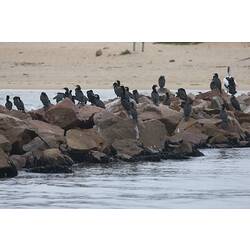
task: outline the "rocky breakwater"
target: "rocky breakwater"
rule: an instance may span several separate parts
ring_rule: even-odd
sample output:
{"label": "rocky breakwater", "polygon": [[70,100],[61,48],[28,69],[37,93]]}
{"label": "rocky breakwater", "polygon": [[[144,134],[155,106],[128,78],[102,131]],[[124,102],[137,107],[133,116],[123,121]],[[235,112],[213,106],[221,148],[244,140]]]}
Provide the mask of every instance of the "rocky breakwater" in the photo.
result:
{"label": "rocky breakwater", "polygon": [[[106,109],[99,108],[91,105],[81,106],[75,105],[67,98],[57,104],[45,109],[35,110],[25,113],[14,111],[9,111],[0,106],[0,178],[14,177],[21,171],[44,173],[73,173],[75,164],[79,163],[83,167],[90,163],[108,163],[114,161],[159,161],[163,159],[186,159],[193,156],[199,156],[203,154],[197,149],[207,147],[223,148],[230,147],[246,147],[250,145],[250,95],[245,94],[238,97],[242,111],[237,111],[230,105],[229,98],[226,93],[222,95],[211,91],[190,97],[193,98],[192,113],[188,120],[184,119],[180,101],[175,96],[170,106],[163,105],[155,106],[149,98],[144,95],[140,98],[136,108],[138,115],[138,122],[130,118],[121,103],[119,98],[106,103]],[[226,127],[220,116],[220,107],[223,103],[227,103],[227,110],[228,122]]]}

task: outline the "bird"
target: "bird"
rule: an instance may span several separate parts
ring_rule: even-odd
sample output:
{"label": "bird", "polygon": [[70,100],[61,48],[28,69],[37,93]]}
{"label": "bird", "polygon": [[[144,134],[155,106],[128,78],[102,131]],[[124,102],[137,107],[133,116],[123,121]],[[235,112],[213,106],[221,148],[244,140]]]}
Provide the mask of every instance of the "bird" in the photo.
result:
{"label": "bird", "polygon": [[127,94],[124,86],[121,86],[122,91],[121,94],[121,103],[124,108],[126,111],[130,111],[130,106],[131,108],[129,97]]}
{"label": "bird", "polygon": [[45,92],[41,92],[40,96],[40,100],[42,103],[45,109],[49,107],[51,104],[51,103],[46,93]]}
{"label": "bird", "polygon": [[97,94],[93,95],[95,96],[95,101],[94,102],[95,106],[102,108],[106,109],[105,108],[105,104],[100,100],[100,96]]}
{"label": "bird", "polygon": [[11,110],[12,110],[13,105],[11,101],[8,99],[10,98],[8,94],[6,97],[6,101],[5,105],[6,109]]}
{"label": "bird", "polygon": [[241,108],[239,103],[237,99],[233,94],[230,99],[231,104],[235,110],[240,111],[241,111]]}
{"label": "bird", "polygon": [[125,87],[125,89],[129,97],[130,98],[134,100],[134,95],[129,91],[129,87]]}
{"label": "bird", "polygon": [[161,90],[162,89],[163,89],[165,85],[166,79],[165,81],[165,76],[160,76],[158,80],[158,84]]}
{"label": "bird", "polygon": [[185,101],[187,99],[187,95],[185,89],[183,88],[179,88],[177,91],[176,96],[180,98],[180,99]]}
{"label": "bird", "polygon": [[117,80],[118,81],[113,83],[113,88],[115,93],[117,97],[121,97],[121,92],[122,92],[120,84],[120,82],[121,81]]}
{"label": "bird", "polygon": [[95,96],[93,90],[88,90],[87,93],[88,101],[93,105],[95,105]]}
{"label": "bird", "polygon": [[65,98],[69,98],[70,97],[70,93],[69,88],[65,87],[63,88],[65,91],[64,96]]}
{"label": "bird", "polygon": [[16,96],[13,98],[14,104],[19,111],[25,112],[24,104],[20,98],[21,97]]}
{"label": "bird", "polygon": [[156,106],[159,106],[159,95],[156,89],[157,87],[157,85],[153,85],[152,87],[151,98],[153,102]]}
{"label": "bird", "polygon": [[213,76],[212,80],[210,84],[210,89],[213,90],[219,90],[221,94],[222,90],[221,81],[219,78],[218,73],[215,73]]}
{"label": "bird", "polygon": [[234,81],[234,77],[230,76],[231,77],[227,77],[226,79],[228,82],[228,91],[231,95],[235,95],[237,93],[235,79]]}
{"label": "bird", "polygon": [[163,104],[169,106],[170,106],[171,102],[170,97],[170,95],[167,91],[166,93],[163,100]]}
{"label": "bird", "polygon": [[191,98],[188,97],[184,102],[183,105],[184,117],[185,121],[188,121],[192,112],[192,102]]}
{"label": "bird", "polygon": [[137,116],[138,118],[135,102],[132,100],[131,100],[127,94],[127,92],[124,86],[121,86],[122,92],[121,99],[121,103],[123,107],[127,112],[130,117],[137,123]]}
{"label": "bird", "polygon": [[135,89],[135,90],[132,91],[134,98],[135,101],[138,105],[139,101],[139,97],[140,97],[138,92],[139,91]]}
{"label": "bird", "polygon": [[58,92],[55,97],[52,98],[56,100],[56,103],[58,103],[64,99],[65,98],[65,94],[60,92]]}
{"label": "bird", "polygon": [[81,89],[80,85],[76,85],[75,92],[75,101],[76,99],[79,103],[80,104],[85,105],[87,103],[88,99],[83,93]]}
{"label": "bird", "polygon": [[224,129],[228,128],[229,118],[228,120],[228,115],[225,109],[225,105],[223,103],[222,105],[219,116],[222,121],[222,125],[221,123],[223,129]]}

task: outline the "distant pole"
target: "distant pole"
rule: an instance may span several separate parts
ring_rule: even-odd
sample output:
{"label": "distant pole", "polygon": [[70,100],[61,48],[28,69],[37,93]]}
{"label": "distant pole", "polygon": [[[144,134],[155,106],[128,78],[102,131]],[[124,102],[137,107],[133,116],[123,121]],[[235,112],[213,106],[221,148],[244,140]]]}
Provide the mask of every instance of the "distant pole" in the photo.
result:
{"label": "distant pole", "polygon": [[144,52],[144,42],[142,42],[142,52]]}
{"label": "distant pole", "polygon": [[135,51],[136,45],[135,41],[134,43],[133,41],[133,51]]}

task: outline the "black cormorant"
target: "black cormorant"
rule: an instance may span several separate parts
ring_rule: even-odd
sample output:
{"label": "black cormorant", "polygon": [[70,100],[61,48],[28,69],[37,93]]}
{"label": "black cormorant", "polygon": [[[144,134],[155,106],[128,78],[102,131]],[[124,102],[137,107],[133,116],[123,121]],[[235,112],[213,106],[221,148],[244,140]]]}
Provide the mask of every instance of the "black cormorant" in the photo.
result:
{"label": "black cormorant", "polygon": [[65,94],[60,92],[58,92],[55,97],[52,98],[56,100],[56,103],[58,103],[64,99],[65,98]]}
{"label": "black cormorant", "polygon": [[185,121],[188,121],[192,112],[192,101],[190,97],[186,97],[188,98],[184,101],[183,105],[184,117]]}
{"label": "black cormorant", "polygon": [[25,112],[24,104],[20,98],[21,97],[16,96],[13,98],[14,104],[18,110],[23,111],[21,112]]}
{"label": "black cormorant", "polygon": [[183,88],[179,88],[177,91],[176,96],[180,98],[180,99],[185,101],[187,99],[187,95],[185,89]]}
{"label": "black cormorant", "polygon": [[163,104],[169,106],[170,106],[171,102],[170,97],[170,95],[167,91],[163,99]]}
{"label": "black cormorant", "polygon": [[11,110],[12,110],[13,105],[11,101],[8,99],[10,98],[8,94],[6,97],[6,101],[5,105],[6,109]]}
{"label": "black cormorant", "polygon": [[134,98],[135,101],[138,105],[139,101],[139,96],[140,98],[138,91],[136,89],[132,91]]}
{"label": "black cormorant", "polygon": [[113,83],[113,88],[115,93],[117,97],[121,97],[121,94],[122,90],[120,85],[120,81],[116,80],[118,81]]}
{"label": "black cormorant", "polygon": [[100,96],[97,94],[94,95],[95,97],[94,105],[98,107],[106,109],[105,108],[105,104],[100,100]]}
{"label": "black cormorant", "polygon": [[75,101],[76,99],[79,103],[80,104],[84,105],[86,104],[88,99],[83,93],[81,89],[80,85],[76,85],[75,92]]}
{"label": "black cormorant", "polygon": [[233,94],[230,99],[231,104],[235,110],[240,111],[241,111],[241,108],[239,103],[237,99]]}
{"label": "black cormorant", "polygon": [[157,85],[153,85],[152,88],[153,91],[151,93],[151,98],[153,102],[156,106],[159,106],[159,95],[156,89],[157,87]]}
{"label": "black cormorant", "polygon": [[93,105],[95,105],[95,96],[93,90],[89,90],[85,93],[87,93],[88,101]]}
{"label": "black cormorant", "polygon": [[213,76],[213,78],[210,84],[210,89],[213,90],[220,90],[218,91],[222,92],[221,80],[220,80],[218,75],[216,72]]}
{"label": "black cormorant", "polygon": [[166,83],[165,76],[160,76],[158,80],[158,84],[161,89],[163,89],[165,86],[165,81]]}
{"label": "black cormorant", "polygon": [[222,128],[224,129],[228,128],[229,118],[228,120],[228,115],[225,109],[225,105],[223,104],[222,103],[222,107],[220,111],[220,116],[219,114],[221,121],[222,119]]}
{"label": "black cormorant", "polygon": [[51,103],[46,93],[44,92],[43,91],[40,95],[40,100],[42,103],[45,109],[49,107],[51,104]]}

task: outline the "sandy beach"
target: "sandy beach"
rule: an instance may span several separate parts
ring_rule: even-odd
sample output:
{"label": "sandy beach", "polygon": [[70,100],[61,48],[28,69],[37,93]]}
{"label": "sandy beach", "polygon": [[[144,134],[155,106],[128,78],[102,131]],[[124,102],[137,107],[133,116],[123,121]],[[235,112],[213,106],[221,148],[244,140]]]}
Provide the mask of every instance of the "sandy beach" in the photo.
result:
{"label": "sandy beach", "polygon": [[[171,89],[175,89],[179,87],[183,87],[191,89],[208,89],[211,78],[213,73],[217,72],[222,80],[225,75],[227,66],[231,65],[232,73],[238,84],[239,90],[250,90],[250,43],[202,43],[194,45],[183,45],[163,44],[145,43],[145,51],[141,53],[141,43],[137,43],[136,52],[132,52],[132,42],[130,43],[0,43],[0,89],[58,89],[62,88],[66,85],[73,88],[75,84],[80,84],[83,89],[95,88],[102,89],[111,88],[114,81],[118,79],[124,84],[131,88],[148,89],[155,83],[160,75],[165,75],[167,80],[167,87]],[[132,54],[123,55],[119,54],[127,49],[130,50]],[[96,51],[102,48],[102,55],[96,58]]]}

